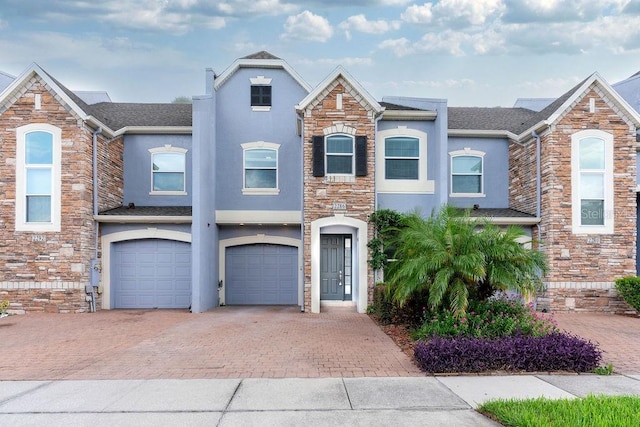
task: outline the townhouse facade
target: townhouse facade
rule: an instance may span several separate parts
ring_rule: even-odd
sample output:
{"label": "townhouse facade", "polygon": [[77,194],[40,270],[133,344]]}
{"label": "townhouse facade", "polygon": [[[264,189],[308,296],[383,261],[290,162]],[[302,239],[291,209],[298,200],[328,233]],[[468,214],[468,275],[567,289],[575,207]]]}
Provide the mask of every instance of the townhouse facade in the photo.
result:
{"label": "townhouse facade", "polygon": [[636,131],[640,121],[629,81],[614,88],[595,73],[556,99],[507,108],[450,107],[444,99],[397,97],[374,98],[344,68],[338,67],[313,88],[287,62],[265,51],[237,60],[221,73],[205,70],[205,91],[189,104],[114,103],[104,94],[72,92],[35,63],[18,77],[0,75],[0,198],[3,208],[0,214],[0,299],[7,299],[13,311],[83,312],[101,309],[179,308],[201,313],[222,305],[295,305],[302,311],[321,312],[326,305],[346,305],[365,313],[378,277],[368,264],[367,243],[375,236],[367,218],[377,209],[417,210],[427,215],[446,204],[471,209],[471,213],[501,225],[520,224],[530,237],[522,244],[534,244],[545,252],[551,268],[537,302],[540,309],[624,312],[630,310],[614,292],[614,280],[637,272],[638,187]]}

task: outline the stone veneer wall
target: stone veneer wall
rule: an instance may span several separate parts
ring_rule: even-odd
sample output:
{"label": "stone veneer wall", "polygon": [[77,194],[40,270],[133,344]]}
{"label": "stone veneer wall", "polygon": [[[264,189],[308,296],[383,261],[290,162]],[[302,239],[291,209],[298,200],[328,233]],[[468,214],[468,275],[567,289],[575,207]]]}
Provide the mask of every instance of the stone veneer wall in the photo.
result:
{"label": "stone veneer wall", "polygon": [[[304,264],[304,310],[311,310],[311,223],[315,220],[340,214],[367,222],[370,214],[374,211],[375,171],[375,124],[372,110],[362,99],[361,95],[352,88],[343,79],[338,78],[304,111],[304,196]],[[355,177],[351,179],[332,179],[332,177],[314,177],[312,171],[312,136],[317,135],[327,135],[333,133],[344,133],[367,137],[367,176]],[[366,268],[368,301],[372,301],[374,281],[372,269]],[[333,211],[333,202],[347,203],[347,211]],[[343,109],[338,110],[336,107],[337,94],[342,94]],[[373,236],[372,228],[368,226],[368,236],[358,236],[369,241]]]}
{"label": "stone veneer wall", "polygon": [[[9,310],[18,313],[28,311],[64,312],[82,312],[88,310],[84,289],[89,280],[89,260],[92,254],[93,243],[92,194],[92,133],[83,127],[82,120],[56,97],[38,76],[34,76],[26,85],[23,90],[12,98],[7,105],[0,106],[0,165],[4,165],[0,172],[0,300],[10,300]],[[15,200],[16,128],[31,123],[46,123],[62,128],[62,160],[61,177],[62,183],[61,232],[31,232],[15,231]],[[35,94],[41,94],[41,109],[35,110]]]}
{"label": "stone veneer wall", "polygon": [[509,206],[513,209],[532,215],[536,215],[537,192],[536,177],[536,140],[523,145],[511,141],[509,145]]}
{"label": "stone veneer wall", "polygon": [[[541,244],[550,265],[550,272],[545,279],[546,289],[538,299],[538,307],[556,311],[592,311],[627,312],[630,308],[615,294],[614,283],[616,278],[635,274],[636,240],[636,154],[635,129],[626,122],[619,111],[597,87],[592,87],[559,121],[552,130],[542,135],[542,199]],[[614,134],[614,234],[572,234],[571,135],[584,129],[597,129]],[[589,103],[591,98],[595,100],[595,112],[590,112]]]}
{"label": "stone veneer wall", "polygon": [[123,156],[124,148],[123,137],[121,136],[113,140],[105,140],[99,137],[98,144],[98,179],[99,211],[102,211],[122,206],[124,197],[124,175]]}

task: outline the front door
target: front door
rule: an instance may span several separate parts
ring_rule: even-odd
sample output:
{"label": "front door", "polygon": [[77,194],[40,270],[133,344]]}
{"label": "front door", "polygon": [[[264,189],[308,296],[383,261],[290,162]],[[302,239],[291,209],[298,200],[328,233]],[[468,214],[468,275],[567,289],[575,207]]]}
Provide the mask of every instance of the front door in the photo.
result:
{"label": "front door", "polygon": [[321,281],[320,296],[320,300],[351,300],[351,284],[352,266],[351,241],[352,237],[350,235],[328,234],[322,234],[321,239],[320,280]]}

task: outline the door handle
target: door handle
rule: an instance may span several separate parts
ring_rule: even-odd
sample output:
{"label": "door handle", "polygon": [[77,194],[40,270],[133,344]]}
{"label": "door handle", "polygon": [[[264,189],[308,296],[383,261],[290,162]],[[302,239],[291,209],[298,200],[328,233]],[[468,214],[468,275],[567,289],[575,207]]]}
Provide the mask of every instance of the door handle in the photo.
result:
{"label": "door handle", "polygon": [[339,270],[339,276],[338,274],[339,281],[338,285],[341,286],[342,286],[342,272],[343,271]]}

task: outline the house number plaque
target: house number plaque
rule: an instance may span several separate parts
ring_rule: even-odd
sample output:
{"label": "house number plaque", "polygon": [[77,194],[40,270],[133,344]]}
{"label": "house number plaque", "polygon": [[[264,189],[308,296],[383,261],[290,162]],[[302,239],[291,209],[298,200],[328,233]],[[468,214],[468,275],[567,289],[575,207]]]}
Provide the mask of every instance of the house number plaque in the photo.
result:
{"label": "house number plaque", "polygon": [[333,210],[346,210],[347,208],[347,204],[345,203],[333,202]]}

